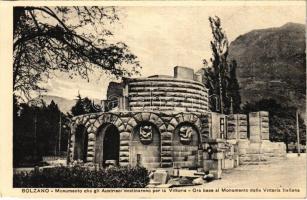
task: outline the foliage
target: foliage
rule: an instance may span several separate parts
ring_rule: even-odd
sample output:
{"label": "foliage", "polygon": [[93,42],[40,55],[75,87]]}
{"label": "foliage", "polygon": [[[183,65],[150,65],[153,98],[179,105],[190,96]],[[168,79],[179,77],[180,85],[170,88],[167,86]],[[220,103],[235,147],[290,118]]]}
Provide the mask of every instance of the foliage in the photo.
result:
{"label": "foliage", "polygon": [[132,168],[128,167],[113,168],[93,170],[79,166],[67,167],[63,167],[48,168],[41,170],[43,171],[24,173],[14,174],[13,181],[13,187],[34,188],[100,188],[143,188],[149,183],[149,179],[148,172],[145,168],[139,167]]}
{"label": "foliage", "polygon": [[77,98],[76,103],[71,109],[72,116],[75,116],[90,113],[94,113],[99,111],[100,110],[96,110],[94,105],[93,103],[88,97],[82,98],[80,94],[78,94]]}
{"label": "foliage", "polygon": [[[53,155],[59,154],[59,131],[61,127],[61,152],[66,151],[69,129],[67,125],[69,120],[66,115],[61,112],[58,107],[53,101],[47,106],[45,102],[38,100],[34,102],[27,104],[24,103],[18,104],[16,98],[14,98],[13,144],[13,163],[15,167],[24,165],[28,166],[32,166],[41,160],[42,156]],[[60,128],[60,120],[62,125]]]}
{"label": "foliage", "polygon": [[212,51],[212,56],[211,60],[212,66],[208,67],[208,62],[204,59],[204,82],[205,86],[209,89],[209,97],[210,95],[209,101],[210,109],[215,112],[219,111],[227,114],[231,112],[231,101],[233,101],[233,111],[235,112],[239,111],[240,107],[241,99],[239,92],[239,87],[238,82],[236,78],[236,63],[234,60],[229,66],[227,59],[229,47],[227,37],[221,26],[221,22],[218,16],[214,17],[209,17],[210,26],[212,31],[213,39],[210,43]]}
{"label": "foliage", "polygon": [[70,77],[78,75],[84,78],[88,79],[88,74],[96,69],[117,77],[128,76],[139,73],[140,66],[135,55],[131,53],[129,49],[125,43],[121,42],[113,44],[108,42],[106,39],[114,34],[109,30],[110,25],[120,20],[114,7],[14,7],[13,13],[14,15],[13,25],[14,29],[13,54],[13,82],[14,92],[16,95],[23,96],[30,98],[30,91],[39,91],[45,89],[39,86],[39,85],[46,77],[50,77],[52,71],[70,72]]}
{"label": "foliage", "polygon": [[[296,125],[296,108],[283,106],[272,99],[264,99],[255,103],[246,103],[243,107],[243,112],[247,113],[252,112],[264,110],[269,112],[269,116],[270,140],[276,142],[284,142],[287,146],[291,142],[297,142]],[[301,143],[304,144],[306,143],[306,126],[301,116],[299,116],[299,123]]]}
{"label": "foliage", "polygon": [[230,109],[231,107],[231,100],[232,102],[232,109],[233,107],[232,113],[239,113],[241,109],[240,107],[241,103],[241,98],[239,90],[240,89],[238,81],[236,76],[236,72],[237,64],[235,60],[232,60],[230,64],[229,65],[229,74],[227,77],[227,86],[226,91],[228,98],[226,102],[225,100],[225,107],[226,113],[231,113]]}

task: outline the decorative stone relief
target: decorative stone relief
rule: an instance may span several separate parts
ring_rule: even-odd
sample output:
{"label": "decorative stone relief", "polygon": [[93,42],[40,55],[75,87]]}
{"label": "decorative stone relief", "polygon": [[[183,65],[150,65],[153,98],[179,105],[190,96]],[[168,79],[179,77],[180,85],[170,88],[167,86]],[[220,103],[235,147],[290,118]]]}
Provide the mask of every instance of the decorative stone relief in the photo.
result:
{"label": "decorative stone relief", "polygon": [[193,128],[190,126],[185,125],[181,127],[180,127],[179,131],[180,141],[182,144],[190,144],[192,139]]}
{"label": "decorative stone relief", "polygon": [[152,126],[150,125],[141,125],[139,129],[140,137],[140,141],[144,144],[150,144],[152,142],[153,138]]}

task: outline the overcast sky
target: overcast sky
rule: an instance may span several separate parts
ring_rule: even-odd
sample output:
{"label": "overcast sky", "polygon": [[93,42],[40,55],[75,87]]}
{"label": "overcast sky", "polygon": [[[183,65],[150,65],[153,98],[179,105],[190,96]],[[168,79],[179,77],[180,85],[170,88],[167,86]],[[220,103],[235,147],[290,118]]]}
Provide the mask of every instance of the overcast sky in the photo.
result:
{"label": "overcast sky", "polygon": [[[123,41],[128,45],[133,53],[138,56],[138,59],[143,68],[141,71],[142,76],[147,76],[155,74],[173,75],[173,66],[185,66],[190,67],[196,70],[202,67],[202,61],[204,58],[209,59],[211,55],[210,45],[211,35],[211,31],[209,26],[208,17],[216,15],[220,17],[222,22],[222,26],[226,33],[230,42],[240,35],[255,29],[258,29],[281,26],[288,22],[305,23],[305,6],[277,6],[223,6],[215,7],[211,6],[191,7],[184,6],[176,7],[120,7],[120,23],[114,27],[115,40]],[[52,95],[64,97],[70,99],[74,99],[80,90],[81,96],[86,96],[93,98],[104,99],[105,97],[108,84],[111,79],[103,74],[94,73],[90,78],[90,82],[77,78],[70,80],[66,74],[57,74],[44,85],[48,90],[47,95]]]}

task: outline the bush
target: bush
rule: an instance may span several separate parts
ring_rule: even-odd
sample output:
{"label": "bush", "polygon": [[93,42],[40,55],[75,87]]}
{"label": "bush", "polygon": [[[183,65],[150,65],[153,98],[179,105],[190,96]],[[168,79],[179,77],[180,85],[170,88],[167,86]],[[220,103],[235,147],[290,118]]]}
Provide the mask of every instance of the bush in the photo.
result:
{"label": "bush", "polygon": [[14,174],[13,179],[13,187],[32,188],[142,188],[146,186],[149,182],[148,172],[145,168],[141,167],[125,167],[104,169],[94,170],[80,166],[66,167],[60,166],[62,167],[48,168],[44,169],[41,171],[32,171],[27,173],[23,172],[19,174]]}

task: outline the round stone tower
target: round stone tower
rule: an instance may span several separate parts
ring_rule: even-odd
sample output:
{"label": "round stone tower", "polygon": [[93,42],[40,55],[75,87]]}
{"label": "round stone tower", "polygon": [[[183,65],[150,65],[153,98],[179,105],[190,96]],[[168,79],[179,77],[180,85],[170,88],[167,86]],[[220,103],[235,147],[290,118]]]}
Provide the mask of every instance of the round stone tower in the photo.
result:
{"label": "round stone tower", "polygon": [[208,92],[204,85],[198,81],[185,79],[180,79],[173,77],[165,78],[167,77],[163,77],[153,76],[155,77],[143,78],[129,79],[127,84],[128,90],[128,96],[129,106],[131,111],[150,110],[155,110],[164,111],[168,110],[188,112],[208,112]]}

